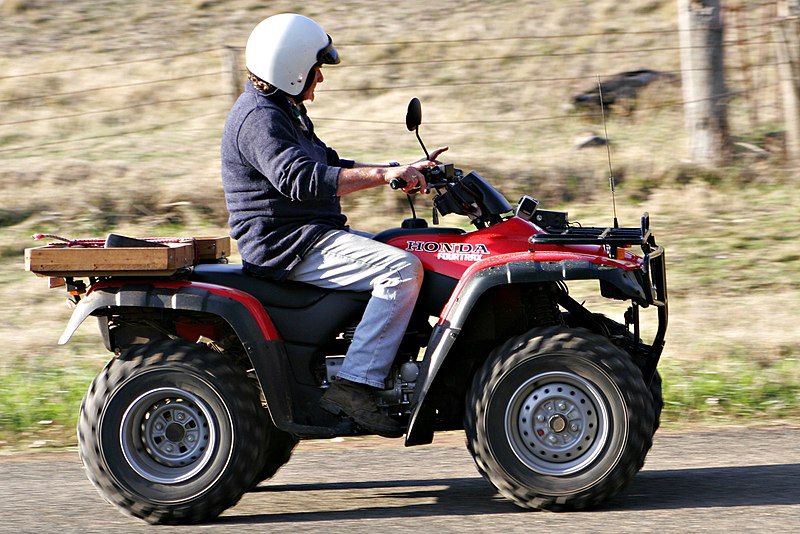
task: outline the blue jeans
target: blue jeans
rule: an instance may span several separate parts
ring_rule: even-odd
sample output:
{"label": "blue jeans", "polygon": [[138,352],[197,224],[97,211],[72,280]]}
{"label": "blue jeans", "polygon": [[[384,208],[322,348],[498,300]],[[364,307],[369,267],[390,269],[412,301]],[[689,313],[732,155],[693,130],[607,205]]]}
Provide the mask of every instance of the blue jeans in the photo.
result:
{"label": "blue jeans", "polygon": [[308,251],[302,260],[289,272],[288,279],[325,288],[358,291],[371,291],[371,296],[337,377],[382,389],[411,316],[423,280],[423,268],[418,258],[410,253],[363,236],[340,230],[334,230],[327,233]]}

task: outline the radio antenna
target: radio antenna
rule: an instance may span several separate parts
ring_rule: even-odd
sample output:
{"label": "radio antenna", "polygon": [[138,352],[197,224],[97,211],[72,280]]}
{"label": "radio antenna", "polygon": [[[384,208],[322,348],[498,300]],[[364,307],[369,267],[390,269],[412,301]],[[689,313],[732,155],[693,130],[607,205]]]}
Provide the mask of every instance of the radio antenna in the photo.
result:
{"label": "radio antenna", "polygon": [[610,148],[610,141],[608,135],[605,114],[604,103],[602,91],[602,87],[599,76],[597,74],[597,79],[602,119],[606,143],[609,172],[609,181],[612,200],[613,218],[614,228],[619,228],[619,225],[617,215],[615,193],[615,180],[612,166]]}

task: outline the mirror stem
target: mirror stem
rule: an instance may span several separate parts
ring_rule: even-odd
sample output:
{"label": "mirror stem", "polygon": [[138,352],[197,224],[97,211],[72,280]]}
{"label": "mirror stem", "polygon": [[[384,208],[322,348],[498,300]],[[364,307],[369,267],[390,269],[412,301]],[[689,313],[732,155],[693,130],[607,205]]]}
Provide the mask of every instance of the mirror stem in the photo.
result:
{"label": "mirror stem", "polygon": [[419,127],[415,128],[415,133],[419,143],[423,150],[426,156],[426,158],[430,160],[430,156],[419,134],[418,128]]}

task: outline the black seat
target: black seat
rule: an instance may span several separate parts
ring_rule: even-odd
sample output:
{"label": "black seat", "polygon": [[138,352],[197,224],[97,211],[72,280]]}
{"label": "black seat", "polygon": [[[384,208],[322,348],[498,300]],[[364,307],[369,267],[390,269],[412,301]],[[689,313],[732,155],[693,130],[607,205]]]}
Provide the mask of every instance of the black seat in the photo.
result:
{"label": "black seat", "polygon": [[[209,283],[241,290],[255,296],[265,307],[288,308],[306,308],[314,304],[334,290],[324,289],[308,284],[289,281],[278,282],[262,278],[252,276],[246,273],[240,264],[203,264],[195,266],[190,280]],[[366,298],[370,297],[367,292]]]}
{"label": "black seat", "polygon": [[309,284],[285,281],[277,282],[248,275],[239,264],[202,264],[195,267],[190,279],[194,281],[208,283],[241,290],[252,295],[261,302],[284,340],[314,346],[319,346],[332,340],[347,327],[358,322],[371,295],[369,292],[344,291],[319,288]]}

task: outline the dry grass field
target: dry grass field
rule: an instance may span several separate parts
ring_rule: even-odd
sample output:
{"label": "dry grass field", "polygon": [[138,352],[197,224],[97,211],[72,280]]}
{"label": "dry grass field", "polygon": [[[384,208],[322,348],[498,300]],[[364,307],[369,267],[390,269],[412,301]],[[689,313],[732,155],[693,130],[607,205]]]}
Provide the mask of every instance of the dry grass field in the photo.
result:
{"label": "dry grass field", "polygon": [[[651,212],[656,233],[668,250],[671,320],[665,356],[669,424],[705,414],[752,418],[761,423],[800,417],[800,310],[800,270],[797,171],[783,162],[780,96],[770,34],[774,1],[729,2],[726,56],[731,128],[737,148],[728,167],[705,171],[688,164],[684,131],[675,0],[524,2],[501,0],[424,2],[199,0],[164,2],[0,0],[0,295],[3,301],[0,330],[6,348],[0,362],[0,432],[23,429],[38,441],[47,431],[31,430],[31,422],[55,420],[54,428],[71,424],[61,405],[75,411],[76,395],[106,358],[93,325],[84,325],[68,347],[54,345],[68,317],[62,294],[22,269],[22,251],[37,231],[76,237],[101,237],[111,231],[136,235],[203,235],[228,233],[219,175],[219,137],[231,99],[228,57],[239,54],[253,25],[271,14],[293,10],[315,18],[332,35],[343,64],[325,69],[326,79],[309,108],[319,136],[345,156],[368,162],[417,159],[422,151],[404,125],[405,105],[413,95],[422,99],[424,122],[420,132],[429,148],[449,144],[447,159],[498,184],[513,203],[523,192],[539,198],[547,207],[569,210],[571,219],[596,226],[611,221],[607,156],[604,147],[576,148],[576,139],[604,131],[597,107],[575,107],[573,97],[618,73],[648,68],[663,73],[659,80],[612,106],[607,121],[622,224],[635,225],[642,210]],[[369,231],[395,225],[405,216],[404,200],[394,192],[383,191],[345,199],[352,225]]]}

